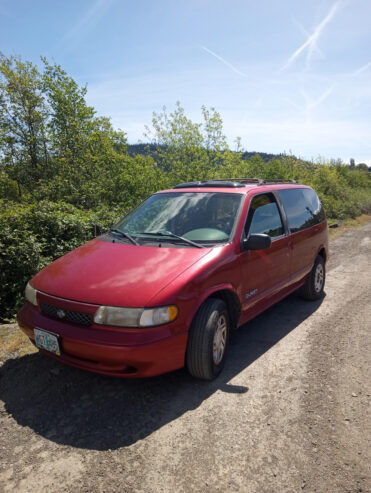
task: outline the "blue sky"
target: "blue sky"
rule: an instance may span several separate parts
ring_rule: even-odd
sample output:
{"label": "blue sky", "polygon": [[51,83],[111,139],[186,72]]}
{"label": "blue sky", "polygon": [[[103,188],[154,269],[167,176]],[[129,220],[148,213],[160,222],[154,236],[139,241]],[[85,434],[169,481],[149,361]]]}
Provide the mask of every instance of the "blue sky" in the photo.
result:
{"label": "blue sky", "polygon": [[150,124],[153,111],[159,111],[165,105],[170,111],[179,99],[188,116],[196,121],[200,120],[200,105],[213,106],[222,114],[225,132],[232,148],[234,139],[240,135],[245,150],[268,152],[290,152],[308,159],[327,158],[340,158],[347,162],[352,157],[358,162],[371,162],[371,0],[260,0],[76,0],[0,0],[0,50],[6,55],[19,54],[25,59],[38,63],[40,55],[58,63],[80,83],[88,85],[87,101],[101,114],[111,117],[113,125],[125,131],[131,144],[143,139],[144,125]]}

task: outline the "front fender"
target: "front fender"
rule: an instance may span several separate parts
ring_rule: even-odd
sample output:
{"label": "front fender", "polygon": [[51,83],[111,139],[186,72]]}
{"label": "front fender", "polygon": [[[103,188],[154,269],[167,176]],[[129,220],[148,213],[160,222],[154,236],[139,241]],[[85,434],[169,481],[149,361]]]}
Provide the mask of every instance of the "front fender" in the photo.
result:
{"label": "front fender", "polygon": [[[201,306],[207,299],[211,297],[215,294],[219,293],[222,291],[228,291],[232,293],[238,301],[240,306],[240,303],[237,291],[231,283],[224,283],[215,285],[209,288],[203,292],[201,296],[197,298],[197,303],[194,304],[187,317],[187,325],[189,328],[197,312]],[[235,324],[237,325],[238,320],[235,320]],[[219,297],[221,296],[216,296]]]}

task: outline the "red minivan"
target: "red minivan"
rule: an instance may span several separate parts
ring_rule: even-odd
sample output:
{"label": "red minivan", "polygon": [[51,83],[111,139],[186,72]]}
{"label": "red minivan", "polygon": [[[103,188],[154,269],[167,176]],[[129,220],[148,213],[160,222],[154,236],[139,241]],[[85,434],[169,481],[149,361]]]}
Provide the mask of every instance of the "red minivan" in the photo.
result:
{"label": "red minivan", "polygon": [[72,366],[99,373],[121,377],[149,377],[185,367],[194,377],[210,380],[217,376],[224,364],[230,331],[240,326],[286,296],[298,289],[303,297],[314,301],[322,296],[325,280],[325,265],[328,255],[328,236],[327,221],[320,201],[312,188],[295,183],[250,179],[231,179],[194,182],[177,185],[174,189],[161,191],[152,195],[108,232],[56,260],[33,277],[26,287],[26,302],[17,315],[19,326],[42,352]]}

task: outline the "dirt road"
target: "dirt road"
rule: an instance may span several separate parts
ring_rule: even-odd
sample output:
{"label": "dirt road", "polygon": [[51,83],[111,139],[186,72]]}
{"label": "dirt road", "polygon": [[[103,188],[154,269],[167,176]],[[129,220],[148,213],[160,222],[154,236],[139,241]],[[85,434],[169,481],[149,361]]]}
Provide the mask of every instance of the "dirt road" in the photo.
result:
{"label": "dirt road", "polygon": [[293,295],[234,333],[224,374],[212,383],[193,380],[183,370],[149,380],[127,381],[102,377],[66,367],[36,353],[1,361],[0,376],[0,492],[81,492],[260,492],[348,492],[371,491],[370,464],[370,415],[371,243],[371,224],[345,234],[332,242],[325,299],[311,304]]}

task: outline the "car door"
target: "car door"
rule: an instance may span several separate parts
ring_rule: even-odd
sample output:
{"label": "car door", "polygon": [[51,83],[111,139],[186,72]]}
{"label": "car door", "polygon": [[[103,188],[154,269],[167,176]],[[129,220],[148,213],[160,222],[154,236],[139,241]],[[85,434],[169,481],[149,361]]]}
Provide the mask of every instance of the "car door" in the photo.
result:
{"label": "car door", "polygon": [[287,217],[288,225],[291,234],[290,239],[290,247],[292,252],[291,259],[291,274],[293,283],[298,281],[304,277],[311,269],[313,265],[315,257],[318,251],[318,240],[315,239],[319,229],[318,224],[325,219],[321,204],[317,196],[313,190],[308,188],[299,188],[297,189],[287,189],[278,191],[279,197],[282,202],[285,213]]}
{"label": "car door", "polygon": [[242,312],[248,311],[253,315],[261,311],[273,303],[282,295],[282,291],[290,285],[290,255],[288,231],[281,208],[273,193],[262,193],[254,195],[251,199],[245,225],[244,233],[245,237],[255,233],[264,233],[269,235],[272,240],[271,248],[264,250],[249,250],[241,252],[240,264],[241,268],[241,286]]}

